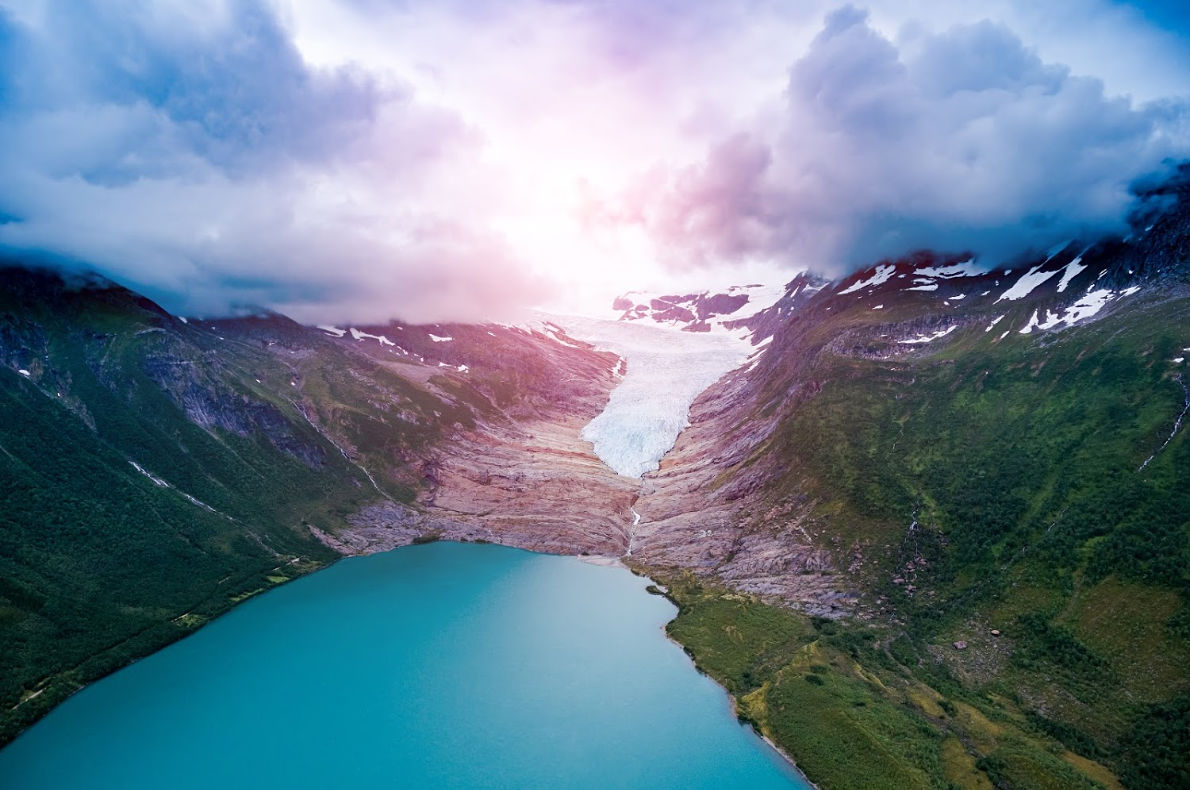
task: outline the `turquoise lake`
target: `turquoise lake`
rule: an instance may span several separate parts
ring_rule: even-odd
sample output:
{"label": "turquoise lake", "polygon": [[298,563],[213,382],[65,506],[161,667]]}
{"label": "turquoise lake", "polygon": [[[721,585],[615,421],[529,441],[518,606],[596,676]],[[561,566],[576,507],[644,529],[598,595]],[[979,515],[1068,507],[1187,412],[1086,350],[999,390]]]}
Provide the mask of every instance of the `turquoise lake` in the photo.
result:
{"label": "turquoise lake", "polygon": [[494,546],[438,543],[344,561],[247,602],[193,635],[81,691],[0,752],[0,786],[8,790],[31,788],[311,788],[545,788],[726,790],[808,787],[773,750],[732,716],[726,692],[700,673],[661,629],[676,611],[668,601],[645,592],[646,581],[624,570]]}

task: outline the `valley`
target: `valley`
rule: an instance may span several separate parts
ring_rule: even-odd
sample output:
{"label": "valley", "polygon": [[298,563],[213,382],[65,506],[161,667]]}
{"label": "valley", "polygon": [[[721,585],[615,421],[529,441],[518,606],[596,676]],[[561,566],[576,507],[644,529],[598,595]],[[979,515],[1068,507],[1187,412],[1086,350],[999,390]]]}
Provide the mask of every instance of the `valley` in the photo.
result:
{"label": "valley", "polygon": [[[79,687],[188,633],[249,597],[347,556],[438,540],[499,543],[540,552],[614,558],[656,581],[679,609],[667,632],[735,698],[739,714],[784,750],[820,787],[1177,787],[1185,776],[1190,542],[1184,384],[1190,345],[1190,205],[1182,182],[1177,208],[1128,239],[1079,242],[988,272],[964,255],[924,253],[878,264],[834,281],[797,274],[764,309],[748,312],[735,294],[674,296],[622,307],[626,331],[556,317],[518,325],[306,327],[272,313],[215,321],[179,319],[116,284],[19,267],[5,269],[0,321],[0,459],[5,477],[0,582],[4,738],[10,739]],[[615,406],[625,370],[612,334],[694,336],[704,331],[707,342],[683,342],[641,359],[697,390],[686,424],[673,424],[687,401],[676,391],[659,419],[677,440],[660,454]],[[626,404],[653,406],[647,388]]]}

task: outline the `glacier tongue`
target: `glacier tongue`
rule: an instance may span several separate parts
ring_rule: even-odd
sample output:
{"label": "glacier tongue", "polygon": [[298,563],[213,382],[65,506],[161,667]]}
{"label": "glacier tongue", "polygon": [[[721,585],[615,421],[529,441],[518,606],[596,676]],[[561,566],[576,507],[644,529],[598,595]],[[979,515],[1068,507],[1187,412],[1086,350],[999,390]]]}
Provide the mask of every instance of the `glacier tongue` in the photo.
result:
{"label": "glacier tongue", "polygon": [[554,318],[573,337],[584,340],[603,350],[612,351],[627,360],[627,374],[613,392],[604,411],[583,428],[582,437],[593,444],[595,455],[619,474],[637,478],[658,468],[661,457],[672,448],[680,432],[687,426],[690,405],[699,394],[726,373],[744,363],[755,350],[749,343],[749,331],[699,333],[685,332],[637,323],[568,316]]}

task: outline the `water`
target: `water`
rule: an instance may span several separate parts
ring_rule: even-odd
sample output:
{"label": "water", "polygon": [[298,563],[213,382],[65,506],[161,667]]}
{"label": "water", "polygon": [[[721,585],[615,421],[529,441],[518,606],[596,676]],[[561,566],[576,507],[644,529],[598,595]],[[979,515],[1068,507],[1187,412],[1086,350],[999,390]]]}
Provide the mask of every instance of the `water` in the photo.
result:
{"label": "water", "polygon": [[82,691],[0,753],[0,786],[10,790],[30,788],[210,788],[214,787],[357,788],[555,788],[728,789],[806,788],[773,751],[731,717],[725,692],[696,672],[682,650],[665,639],[660,626],[674,614],[671,603],[643,592],[646,582],[625,571],[492,546],[440,543],[348,560],[253,600],[193,635]]}
{"label": "water", "polygon": [[583,318],[561,317],[554,319],[572,335],[627,359],[627,374],[612,393],[605,410],[583,429],[582,437],[592,443],[595,455],[616,472],[631,477],[639,477],[658,468],[660,459],[672,448],[680,432],[687,426],[690,405],[698,395],[726,373],[744,363],[755,350],[747,339],[747,330],[734,334],[723,331],[712,333],[683,332],[640,323]]}

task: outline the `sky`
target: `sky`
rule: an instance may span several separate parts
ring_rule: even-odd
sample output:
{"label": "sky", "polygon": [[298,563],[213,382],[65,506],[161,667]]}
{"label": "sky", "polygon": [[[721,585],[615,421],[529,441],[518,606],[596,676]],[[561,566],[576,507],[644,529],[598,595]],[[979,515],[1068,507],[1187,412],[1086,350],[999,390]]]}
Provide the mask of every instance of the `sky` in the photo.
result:
{"label": "sky", "polygon": [[755,0],[0,0],[0,253],[95,269],[185,315],[216,315],[264,306],[308,322],[501,320],[529,307],[589,311],[630,289],[686,290],[783,279],[806,267],[834,277],[884,257],[922,248],[973,252],[989,264],[1069,238],[1125,231],[1131,183],[1190,156],[1190,11],[1178,2],[889,0],[869,3]]}

